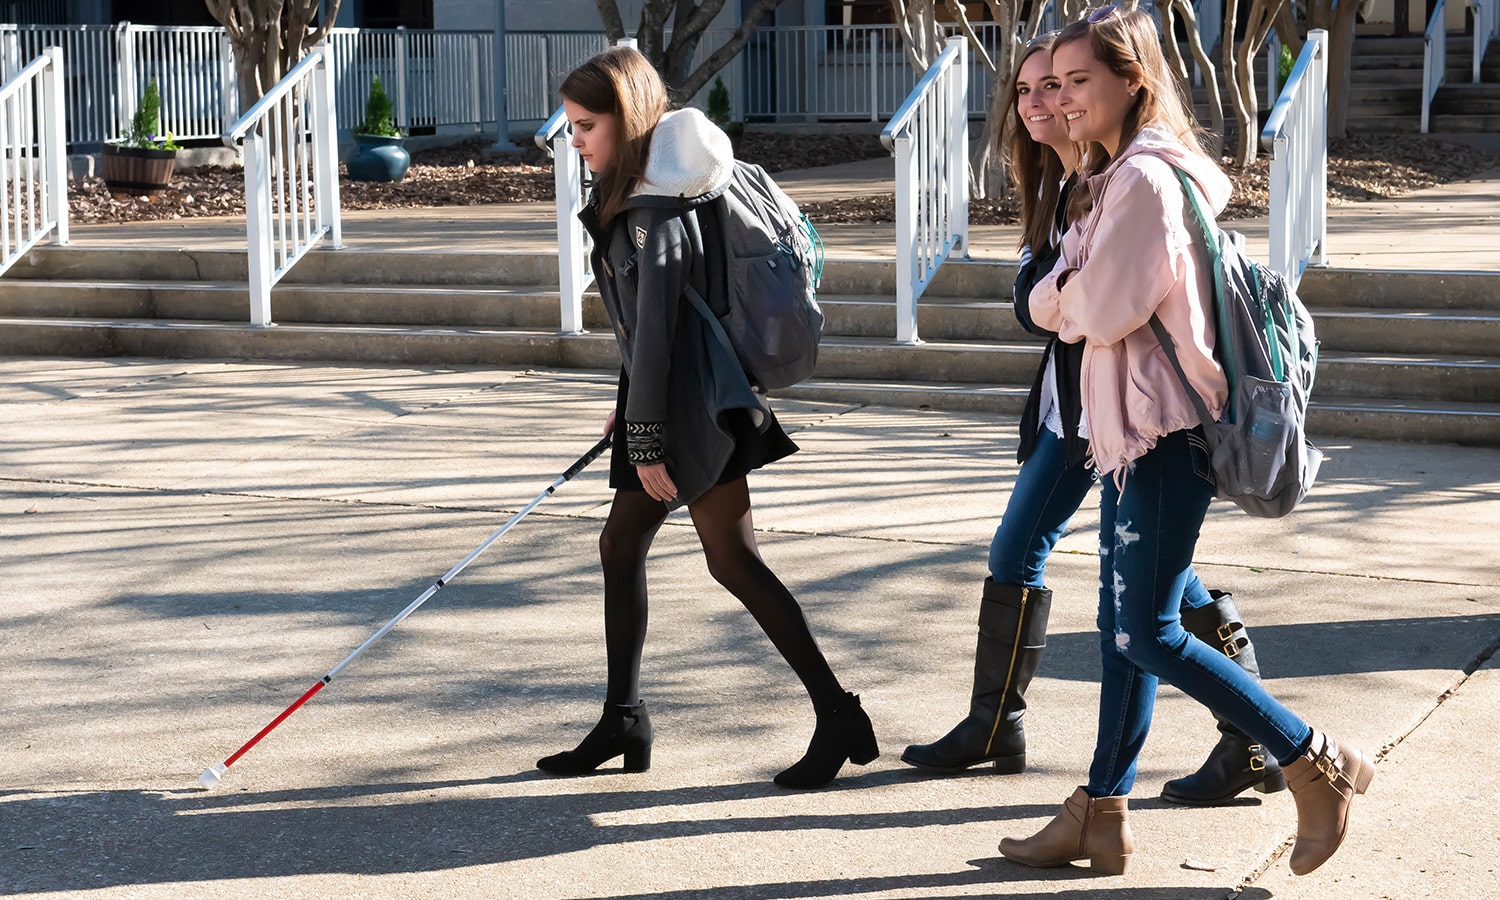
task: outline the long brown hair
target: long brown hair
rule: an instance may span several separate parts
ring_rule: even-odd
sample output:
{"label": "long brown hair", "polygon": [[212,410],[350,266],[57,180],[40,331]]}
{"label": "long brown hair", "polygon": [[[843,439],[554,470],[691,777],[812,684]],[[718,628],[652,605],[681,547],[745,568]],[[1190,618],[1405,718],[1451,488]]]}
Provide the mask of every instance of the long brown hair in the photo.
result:
{"label": "long brown hair", "polygon": [[651,136],[656,126],[669,107],[666,89],[659,75],[642,54],[631,48],[612,48],[595,56],[574,69],[564,80],[560,88],[561,95],[597,115],[615,116],[614,143],[607,172],[599,173],[596,179],[601,221],[607,225],[622,209],[645,172]]}
{"label": "long brown hair", "polygon": [[1017,62],[1005,96],[1006,117],[1002,125],[1000,141],[1004,164],[1020,195],[1022,233],[1021,244],[1039,252],[1050,243],[1064,167],[1056,151],[1032,138],[1019,114],[1017,86],[1021,69],[1029,58],[1036,53],[1050,53],[1057,34],[1053,33],[1038,37],[1026,45]]}
{"label": "long brown hair", "polygon": [[[1131,108],[1126,115],[1117,152],[1127,147],[1143,128],[1150,126],[1171,133],[1189,149],[1208,158],[1202,130],[1196,123],[1176,79],[1166,65],[1154,19],[1140,10],[1126,12],[1112,7],[1099,7],[1084,18],[1064,27],[1053,44],[1053,52],[1065,44],[1087,39],[1093,54],[1109,71],[1120,77],[1139,81],[1140,85]],[[1101,173],[1112,161],[1109,153],[1099,143],[1091,143],[1078,170],[1085,176]],[[1070,217],[1081,214],[1089,201],[1088,191],[1076,191],[1071,204]]]}

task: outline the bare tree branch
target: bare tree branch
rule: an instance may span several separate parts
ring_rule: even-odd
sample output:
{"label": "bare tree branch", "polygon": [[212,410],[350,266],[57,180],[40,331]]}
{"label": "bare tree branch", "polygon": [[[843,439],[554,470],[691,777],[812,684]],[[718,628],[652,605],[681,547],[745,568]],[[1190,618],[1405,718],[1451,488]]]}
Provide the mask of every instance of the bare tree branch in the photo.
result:
{"label": "bare tree branch", "polygon": [[600,14],[601,20],[604,26],[608,42],[613,45],[625,36],[625,31],[622,18],[618,8],[617,0],[594,0]]}
{"label": "bare tree branch", "polygon": [[742,22],[728,41],[714,52],[673,91],[674,96],[681,99],[691,98],[708,83],[710,79],[738,54],[765,15],[775,9],[784,0],[757,0],[754,6],[748,10]]}

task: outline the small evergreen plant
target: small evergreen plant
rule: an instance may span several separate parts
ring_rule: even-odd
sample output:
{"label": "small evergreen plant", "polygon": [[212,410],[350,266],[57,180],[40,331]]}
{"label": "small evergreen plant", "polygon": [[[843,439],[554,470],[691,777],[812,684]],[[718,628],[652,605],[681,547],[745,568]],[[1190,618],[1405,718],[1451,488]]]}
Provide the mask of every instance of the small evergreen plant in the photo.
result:
{"label": "small evergreen plant", "polygon": [[708,95],[706,103],[706,114],[709,120],[721,128],[726,128],[731,124],[732,110],[730,96],[727,88],[720,77],[716,77],[714,84]]}
{"label": "small evergreen plant", "polygon": [[153,79],[148,85],[132,118],[129,128],[123,133],[119,142],[122,146],[145,149],[179,150],[180,146],[176,143],[170,133],[160,135],[161,101],[158,81]]}
{"label": "small evergreen plant", "polygon": [[1295,60],[1289,47],[1285,45],[1281,45],[1278,60],[1278,84],[1283,87],[1289,79],[1292,70],[1295,64]]}
{"label": "small evergreen plant", "polygon": [[395,122],[393,103],[387,94],[379,76],[375,76],[371,85],[365,110],[364,120],[356,130],[359,134],[384,137],[402,137],[401,133]]}

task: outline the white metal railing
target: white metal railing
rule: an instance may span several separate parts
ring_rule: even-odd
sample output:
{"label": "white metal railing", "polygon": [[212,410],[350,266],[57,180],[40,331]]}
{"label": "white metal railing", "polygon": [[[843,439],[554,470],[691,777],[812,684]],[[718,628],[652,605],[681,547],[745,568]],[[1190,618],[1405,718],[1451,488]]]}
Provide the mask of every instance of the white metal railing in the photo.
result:
{"label": "white metal railing", "polygon": [[1446,0],[1437,0],[1424,35],[1424,59],[1420,122],[1420,131],[1425,134],[1429,132],[1431,104],[1436,94],[1446,79],[1447,56]]}
{"label": "white metal railing", "polygon": [[1270,153],[1270,265],[1295,287],[1307,265],[1326,265],[1327,105],[1327,31],[1318,29],[1310,31],[1302,50],[1272,110],[1260,137],[1263,148]]}
{"label": "white metal railing", "polygon": [[[162,94],[162,127],[179,139],[218,139],[238,117],[239,101],[232,56],[224,29],[213,26],[146,26],[127,23],[116,25],[0,25],[0,74],[10,76],[47,46],[61,46],[68,61],[68,132],[70,144],[96,144],[116,138],[124,130],[147,83],[156,78]],[[331,30],[328,41],[333,47],[337,122],[341,131],[351,131],[362,119],[370,81],[378,73],[393,98],[401,127],[466,126],[480,130],[498,119],[493,32],[473,31],[338,28]]]}
{"label": "white metal railing", "polygon": [[153,79],[160,86],[162,130],[177,139],[210,139],[218,137],[233,116],[225,116],[227,110],[237,110],[238,98],[231,47],[222,27],[138,25],[123,21],[117,28],[115,57],[118,113],[117,121],[122,126],[131,120],[141,96]]}
{"label": "white metal railing", "polygon": [[0,215],[0,273],[10,268],[20,257],[50,233],[60,245],[68,242],[68,217],[63,56],[61,48],[52,47],[0,86]]}
{"label": "white metal railing", "polygon": [[585,166],[577,149],[572,146],[574,134],[563,107],[559,107],[534,137],[536,144],[551,154],[554,161],[558,247],[561,332],[565,334],[583,334],[582,294],[594,277],[589,266],[590,242],[577,216],[583,210]]}
{"label": "white metal railing", "polygon": [[413,127],[471,125],[477,130],[497,120],[497,99],[494,60],[494,32],[475,31],[440,31],[399,28],[389,29],[334,28],[327,39],[332,48],[337,85],[337,120],[341,129],[350,129],[362,120],[370,83],[378,75],[393,100],[397,125],[405,131]]}
{"label": "white metal railing", "polygon": [[336,126],[333,114],[335,87],[328,44],[320,43],[231,127],[223,138],[227,146],[242,144],[244,167],[252,325],[271,326],[270,296],[273,285],[326,234],[335,250],[342,248]]}
{"label": "white metal railing", "polygon": [[1491,41],[1500,38],[1500,0],[1472,0],[1474,29],[1472,72],[1472,82],[1476,84],[1481,82],[1483,61]]}
{"label": "white metal railing", "polygon": [[896,158],[896,268],[897,280],[896,343],[920,344],[917,328],[917,302],[939,268],[954,250],[967,251],[968,209],[968,43],[964,37],[952,37],[885,128],[880,139]]}

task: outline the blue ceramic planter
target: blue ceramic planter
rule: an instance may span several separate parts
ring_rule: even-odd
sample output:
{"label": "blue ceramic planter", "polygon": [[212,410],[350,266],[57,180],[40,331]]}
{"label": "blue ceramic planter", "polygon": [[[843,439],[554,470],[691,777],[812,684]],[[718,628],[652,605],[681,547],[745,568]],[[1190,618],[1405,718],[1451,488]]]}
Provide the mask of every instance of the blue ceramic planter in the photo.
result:
{"label": "blue ceramic planter", "polygon": [[410,164],[410,156],[403,146],[404,138],[354,134],[354,148],[346,163],[349,180],[358,181],[392,182],[404,179]]}

